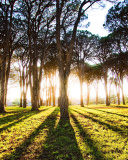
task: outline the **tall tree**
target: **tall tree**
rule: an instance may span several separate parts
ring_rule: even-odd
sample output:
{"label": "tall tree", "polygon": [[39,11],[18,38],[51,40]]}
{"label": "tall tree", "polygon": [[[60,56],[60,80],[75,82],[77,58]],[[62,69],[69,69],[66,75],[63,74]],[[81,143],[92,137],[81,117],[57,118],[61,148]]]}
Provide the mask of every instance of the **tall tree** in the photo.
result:
{"label": "tall tree", "polygon": [[110,37],[109,36],[105,37],[102,37],[99,42],[99,45],[97,46],[98,50],[97,58],[102,65],[103,66],[104,80],[105,89],[106,97],[106,105],[107,107],[110,103],[109,104],[108,91],[108,82],[107,84],[108,80],[108,76],[109,64],[110,66],[109,62],[109,59],[112,53],[112,52],[113,47],[112,49],[111,44]]}
{"label": "tall tree", "polygon": [[96,90],[96,104],[98,104],[98,96],[99,86],[99,82],[103,77],[103,68],[101,64],[95,64],[97,65],[93,65],[91,68],[91,75],[93,80],[94,86],[94,87]]}
{"label": "tall tree", "polygon": [[1,1],[0,4],[0,35],[1,39],[0,44],[0,56],[1,60],[0,67],[0,112],[5,112],[5,108],[4,107],[6,103],[7,88],[9,76],[10,69],[10,65],[12,54],[14,50],[16,42],[19,38],[20,37],[17,37],[18,32],[17,31],[16,26],[19,26],[16,18],[14,15],[14,10],[16,6],[16,0],[7,0],[5,1]]}
{"label": "tall tree", "polygon": [[[46,55],[44,64],[43,68],[44,70],[44,74],[48,76],[49,82],[49,91],[50,95],[49,93],[50,96],[53,95],[50,97],[50,101],[51,102],[51,99],[52,98],[53,101],[53,106],[55,106],[56,92],[56,73],[58,68],[57,61],[58,60],[57,57],[57,51],[55,42],[53,42],[49,47],[49,49]],[[50,103],[50,105],[52,104]],[[52,91],[52,94],[51,93]]]}
{"label": "tall tree", "polygon": [[[51,23],[54,19],[54,10],[52,10],[53,3],[52,0],[47,1],[43,0],[44,1],[38,1],[34,0],[34,1],[29,0],[25,0],[20,2],[20,12],[23,18],[24,18],[27,36],[28,41],[29,55],[29,80],[31,95],[32,106],[32,110],[39,110],[38,107],[39,105],[40,89],[42,77],[42,73],[44,60],[44,56],[47,51],[51,40],[52,34],[50,31],[51,27],[53,31],[53,29],[51,25]],[[40,66],[39,64],[40,62]]]}
{"label": "tall tree", "polygon": [[[125,103],[123,89],[123,78],[126,72],[125,70],[127,70],[124,68],[127,68],[127,57],[128,49],[127,45],[128,41],[128,36],[127,32],[128,28],[127,24],[128,22],[128,3],[124,1],[125,2],[120,2],[116,5],[109,9],[106,19],[105,26],[110,32],[114,32],[111,35],[111,40],[114,47],[113,48],[113,52],[115,53],[111,61],[114,61],[110,64],[112,64],[114,71],[116,71],[117,75],[118,78],[121,83],[120,85],[122,90],[122,100],[124,105]],[[117,101],[120,102],[120,100]],[[115,68],[114,66],[115,64]],[[119,86],[118,88],[120,88]],[[119,93],[118,94],[119,96]]]}
{"label": "tall tree", "polygon": [[[15,54],[16,54],[19,67],[18,69],[19,73],[19,80],[21,93],[20,94],[20,107],[26,108],[27,98],[28,82],[28,76],[29,70],[28,65],[29,65],[28,61],[29,62],[28,56],[28,52],[27,48],[19,48],[15,50]],[[22,102],[23,100],[23,104],[22,106]]]}
{"label": "tall tree", "polygon": [[95,49],[94,49],[96,41],[96,40],[95,36],[90,33],[91,32],[85,31],[81,30],[83,31],[78,31],[76,36],[76,40],[74,50],[73,60],[75,68],[74,68],[76,71],[79,78],[80,84],[80,103],[82,107],[84,106],[83,99],[83,88],[84,76],[85,62],[90,59],[94,56]]}
{"label": "tall tree", "polygon": [[[58,57],[59,75],[60,81],[59,100],[60,112],[61,118],[67,118],[69,117],[68,110],[68,102],[67,89],[68,79],[70,72],[70,68],[72,60],[74,44],[75,43],[77,28],[79,23],[85,12],[86,11],[98,0],[94,1],[88,0],[90,1],[83,0],[82,2],[79,0],[68,1],[64,0],[56,0],[56,35],[57,49]],[[72,31],[73,29],[70,39],[67,39],[67,32],[72,25]],[[61,40],[63,37],[65,40],[65,46],[62,45]]]}

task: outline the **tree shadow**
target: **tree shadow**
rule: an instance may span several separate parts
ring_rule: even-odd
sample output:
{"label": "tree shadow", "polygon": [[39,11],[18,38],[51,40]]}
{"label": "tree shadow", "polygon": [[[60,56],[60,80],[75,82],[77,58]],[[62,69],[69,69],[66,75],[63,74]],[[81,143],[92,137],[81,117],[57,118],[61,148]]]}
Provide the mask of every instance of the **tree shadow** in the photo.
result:
{"label": "tree shadow", "polygon": [[98,109],[94,109],[92,110],[100,111],[106,113],[115,115],[124,117],[128,118],[128,116],[116,113],[114,113],[102,110]]}
{"label": "tree shadow", "polygon": [[3,160],[11,160],[9,159],[18,160],[16,159],[20,160],[22,160],[25,158],[21,158],[26,154],[27,150],[27,149],[31,143],[32,143],[35,138],[44,128],[48,128],[50,132],[51,127],[52,128],[54,128],[57,117],[59,111],[57,107],[45,120],[42,124],[31,133],[28,138],[26,138],[24,142],[17,147],[14,152],[10,153],[12,154],[8,156],[9,155],[5,155],[3,158]]}
{"label": "tree shadow", "polygon": [[[11,115],[1,118],[0,119],[0,125],[2,125],[13,121],[17,120],[17,122],[15,122],[14,123],[15,124],[19,122],[21,122],[22,119],[22,117],[26,116],[24,117],[26,118],[23,118],[24,120],[25,119],[33,115],[47,110],[50,108],[48,108],[38,111],[33,111],[33,112],[29,110],[25,111],[21,111],[20,113],[15,112],[18,114]],[[12,124],[8,125],[10,126],[14,125],[13,124],[12,122]],[[0,131],[0,133],[2,129],[3,130],[1,127]]]}
{"label": "tree shadow", "polygon": [[[7,118],[5,117],[3,117],[3,119],[6,123],[14,121],[16,121],[8,125],[1,128],[0,127],[0,132],[1,132],[11,127],[16,125],[16,124],[21,122],[30,117],[38,113],[43,112],[47,110],[48,110],[48,108],[40,111],[35,111],[33,112],[29,111],[24,113],[18,114],[14,116],[13,115],[11,119],[11,116],[8,120],[8,116]],[[5,124],[4,122],[3,124]]]}
{"label": "tree shadow", "polygon": [[42,148],[43,152],[38,158],[38,159],[49,160],[57,160],[55,159],[62,160],[83,160],[83,158],[81,154],[76,140],[75,133],[70,123],[70,120],[68,119],[63,119],[65,118],[61,119],[60,120],[55,130],[52,128],[50,128],[50,132],[49,132],[47,140],[44,147]]}
{"label": "tree shadow", "polygon": [[86,131],[86,130],[83,129],[83,128],[78,121],[75,116],[71,113],[70,113],[72,118],[74,121],[76,125],[79,130],[80,135],[83,139],[85,143],[85,145],[89,146],[90,150],[90,154],[93,155],[94,159],[97,160],[101,160],[105,159],[102,153],[98,148],[93,140]]}
{"label": "tree shadow", "polygon": [[[121,136],[126,138],[126,137],[128,133],[128,129],[126,127],[126,130],[122,129],[118,127],[105,122],[103,122],[90,116],[80,113],[80,112],[73,109],[71,109],[84,117],[89,119],[92,120],[92,121],[104,126],[113,131],[116,132],[121,135]],[[94,114],[92,113],[91,113],[92,115]]]}
{"label": "tree shadow", "polygon": [[116,106],[113,108],[122,108],[127,109],[128,107],[124,106]]}

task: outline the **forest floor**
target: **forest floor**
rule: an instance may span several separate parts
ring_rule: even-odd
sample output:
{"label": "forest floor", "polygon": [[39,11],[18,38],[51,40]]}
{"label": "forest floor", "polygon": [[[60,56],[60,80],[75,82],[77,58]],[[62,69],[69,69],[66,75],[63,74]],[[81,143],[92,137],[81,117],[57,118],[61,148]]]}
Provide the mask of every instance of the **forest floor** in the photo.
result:
{"label": "forest floor", "polygon": [[70,106],[69,109],[70,116],[70,120],[60,120],[60,113],[58,107],[51,107],[44,106],[40,108],[40,111],[30,111],[30,106],[25,109],[18,107],[6,107],[7,113],[0,114],[0,159],[3,160],[42,160],[40,159],[47,160],[128,160],[128,106],[120,106],[112,105],[108,107],[104,105],[90,105],[85,107],[75,106]]}

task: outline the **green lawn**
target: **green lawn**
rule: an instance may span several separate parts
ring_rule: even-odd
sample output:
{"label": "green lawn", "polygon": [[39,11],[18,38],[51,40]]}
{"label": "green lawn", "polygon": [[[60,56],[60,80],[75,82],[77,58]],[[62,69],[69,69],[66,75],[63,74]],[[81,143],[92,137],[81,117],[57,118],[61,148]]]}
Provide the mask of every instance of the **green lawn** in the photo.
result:
{"label": "green lawn", "polygon": [[33,160],[37,159],[50,160],[102,160],[128,160],[128,106],[113,106],[107,107],[104,105],[92,105],[83,107],[77,106],[69,106],[70,117],[70,121],[68,120],[60,121],[60,115],[58,107],[41,107],[39,111],[35,111],[31,112],[29,106],[25,109],[18,107],[6,107],[6,111],[9,113],[0,114],[0,159],[3,160],[7,159],[14,160]]}

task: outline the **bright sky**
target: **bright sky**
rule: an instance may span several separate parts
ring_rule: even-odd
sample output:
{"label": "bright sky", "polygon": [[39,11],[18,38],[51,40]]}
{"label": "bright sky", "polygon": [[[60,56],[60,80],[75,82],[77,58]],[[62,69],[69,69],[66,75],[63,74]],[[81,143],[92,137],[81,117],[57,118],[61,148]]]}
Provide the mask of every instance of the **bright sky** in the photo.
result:
{"label": "bright sky", "polygon": [[[97,4],[93,5],[88,11],[87,13],[88,15],[88,20],[86,20],[90,22],[90,25],[87,30],[88,30],[92,33],[96,35],[98,34],[100,36],[106,36],[108,35],[108,31],[104,29],[103,24],[105,23],[105,19],[109,9],[113,6],[111,5],[115,5],[114,4],[107,1],[104,1],[105,7],[100,6],[102,5]],[[85,22],[86,24],[86,21]]]}

